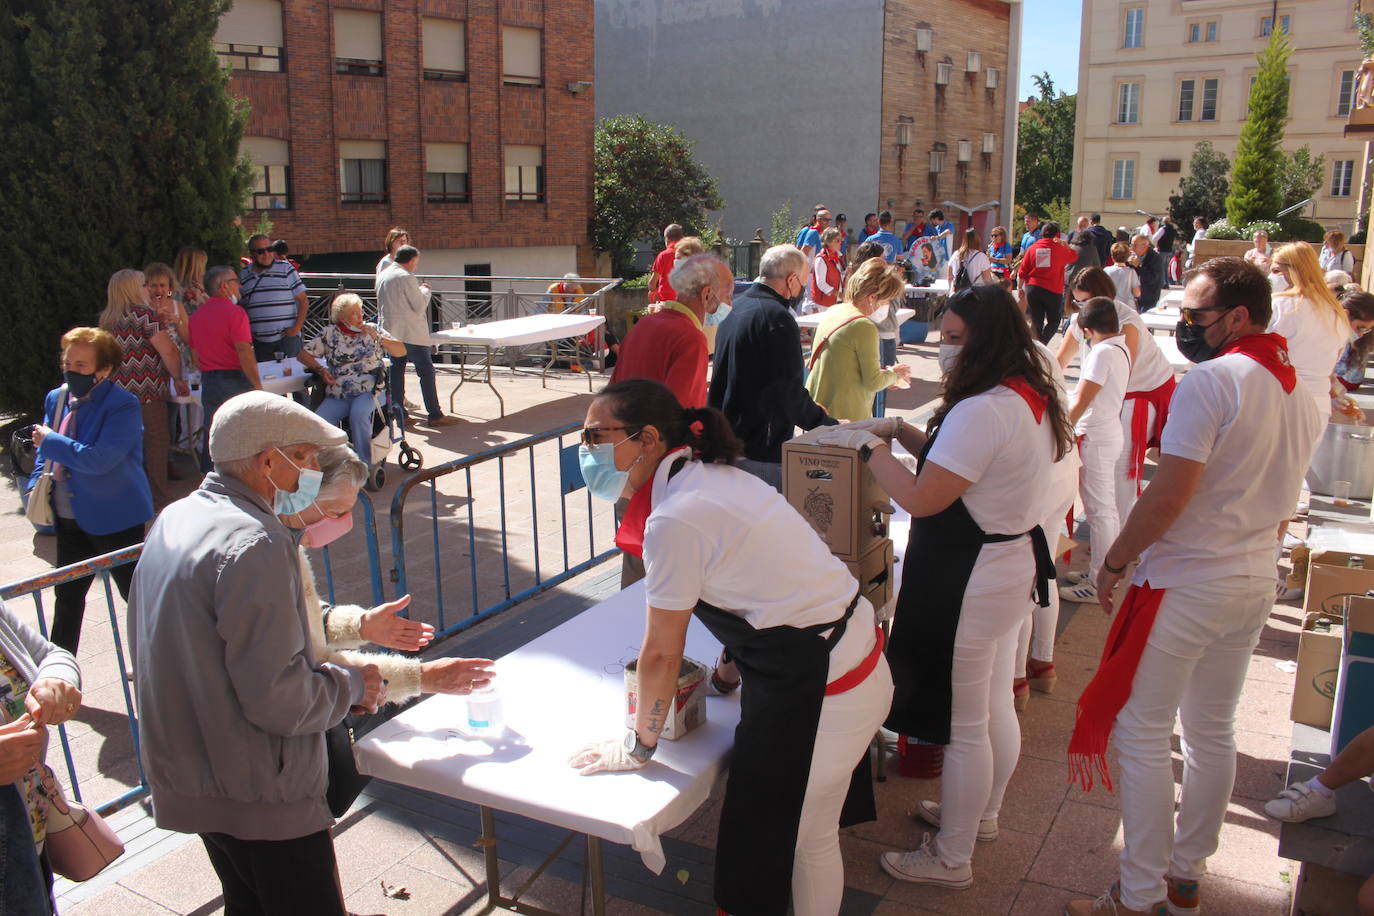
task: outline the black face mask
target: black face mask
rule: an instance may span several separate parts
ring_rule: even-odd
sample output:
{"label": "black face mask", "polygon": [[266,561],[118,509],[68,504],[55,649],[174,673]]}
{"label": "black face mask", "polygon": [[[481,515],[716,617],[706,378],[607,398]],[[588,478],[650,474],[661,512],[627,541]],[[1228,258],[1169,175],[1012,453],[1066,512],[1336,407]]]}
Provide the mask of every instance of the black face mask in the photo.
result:
{"label": "black face mask", "polygon": [[94,374],[82,374],[71,371],[64,371],[63,376],[71,395],[78,398],[86,396],[93,388],[98,383]]}
{"label": "black face mask", "polygon": [[1181,354],[1193,363],[1200,363],[1215,357],[1222,348],[1221,345],[1214,346],[1208,343],[1205,337],[1205,332],[1211,325],[1205,327],[1197,325],[1189,325],[1181,320],[1176,325],[1176,343]]}

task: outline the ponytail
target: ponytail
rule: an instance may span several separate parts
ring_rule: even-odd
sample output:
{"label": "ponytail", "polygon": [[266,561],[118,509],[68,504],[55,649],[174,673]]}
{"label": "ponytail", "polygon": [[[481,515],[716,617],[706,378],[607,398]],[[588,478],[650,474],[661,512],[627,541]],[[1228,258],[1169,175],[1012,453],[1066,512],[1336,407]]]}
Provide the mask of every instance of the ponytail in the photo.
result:
{"label": "ponytail", "polygon": [[726,417],[720,411],[710,408],[683,408],[672,391],[661,383],[647,379],[627,379],[608,386],[599,393],[598,399],[606,399],[616,420],[634,431],[651,425],[658,431],[669,450],[688,445],[692,449],[694,457],[706,463],[731,463],[744,452]]}
{"label": "ponytail", "polygon": [[681,413],[688,432],[689,442],[697,459],[707,463],[733,463],[742,453],[742,445],[735,435],[726,417],[719,410],[709,408],[684,408]]}

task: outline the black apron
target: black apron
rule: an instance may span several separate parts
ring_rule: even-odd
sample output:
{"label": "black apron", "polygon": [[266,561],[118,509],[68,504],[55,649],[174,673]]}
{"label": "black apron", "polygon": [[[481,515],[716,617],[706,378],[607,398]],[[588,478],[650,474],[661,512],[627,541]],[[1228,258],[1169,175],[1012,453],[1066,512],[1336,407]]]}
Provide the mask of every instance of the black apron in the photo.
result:
{"label": "black apron", "polygon": [[[888,654],[894,685],[893,707],[885,724],[889,730],[935,744],[949,744],[952,701],[952,656],[965,591],[983,545],[1016,540],[1021,534],[987,534],[977,525],[960,498],[936,515],[912,519]],[[1049,581],[1056,575],[1043,528],[1038,525],[1029,531],[1036,560],[1037,604],[1047,607]],[[922,468],[939,432],[937,427],[920,453],[918,468]]]}
{"label": "black apron", "polygon": [[[830,651],[843,635],[859,598],[857,592],[838,621],[802,628],[785,626],[757,629],[740,617],[699,600],[694,612],[725,648],[742,673],[741,709],[721,814],[715,861],[715,900],[724,911],[743,916],[783,916],[788,909],[797,835],[829,670]],[[854,772],[839,827],[877,819],[868,753],[864,754]]]}

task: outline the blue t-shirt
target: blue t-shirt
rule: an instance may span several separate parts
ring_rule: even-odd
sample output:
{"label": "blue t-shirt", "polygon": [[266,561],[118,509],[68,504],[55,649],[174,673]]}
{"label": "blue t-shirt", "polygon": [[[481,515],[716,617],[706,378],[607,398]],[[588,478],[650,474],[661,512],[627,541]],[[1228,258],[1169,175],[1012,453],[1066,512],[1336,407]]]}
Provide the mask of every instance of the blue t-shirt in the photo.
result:
{"label": "blue t-shirt", "polygon": [[796,244],[797,248],[804,248],[808,245],[812,246],[813,250],[813,256],[819,253],[822,247],[819,231],[812,227],[808,227],[799,234]]}
{"label": "blue t-shirt", "polygon": [[883,247],[885,260],[889,263],[895,262],[897,254],[902,250],[900,240],[890,230],[881,230],[865,238],[864,242],[874,242]]}
{"label": "blue t-shirt", "polygon": [[1001,246],[995,246],[990,243],[987,247],[987,253],[990,258],[1010,258],[1012,255],[1012,248],[1009,244],[1004,242]]}
{"label": "blue t-shirt", "polygon": [[935,231],[931,224],[927,223],[923,223],[918,231],[914,225],[909,224],[902,238],[903,247],[909,250],[918,238],[934,236]]}
{"label": "blue t-shirt", "polygon": [[933,237],[947,231],[949,235],[939,239],[935,245],[936,252],[942,261],[948,261],[951,253],[951,242],[956,226],[951,222],[947,220],[937,225],[928,226],[928,235]]}
{"label": "blue t-shirt", "polygon": [[1042,230],[1039,225],[1035,230],[1024,233],[1020,241],[1020,251],[1024,253],[1034,242],[1040,239]]}

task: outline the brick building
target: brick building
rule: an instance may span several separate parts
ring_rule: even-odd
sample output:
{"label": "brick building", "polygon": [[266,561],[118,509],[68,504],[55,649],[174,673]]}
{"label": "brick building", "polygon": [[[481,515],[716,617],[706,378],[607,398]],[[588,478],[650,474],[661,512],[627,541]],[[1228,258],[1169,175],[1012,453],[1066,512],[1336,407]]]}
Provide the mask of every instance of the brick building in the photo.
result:
{"label": "brick building", "polygon": [[221,20],[215,42],[222,61],[233,68],[230,91],[250,101],[251,112],[242,145],[258,173],[247,225],[266,215],[273,222],[272,236],[288,239],[293,255],[310,255],[315,269],[370,270],[392,225],[407,228],[424,254],[425,274],[557,275],[580,266],[588,275],[593,121],[592,0],[237,0]]}
{"label": "brick building", "polygon": [[[819,0],[742,4],[735,0],[701,0],[688,4],[645,3],[640,0],[596,0],[598,117],[632,112],[679,126],[696,145],[697,156],[721,183],[723,229],[731,238],[748,239],[787,201],[800,222],[816,201],[849,215],[851,228],[859,229],[864,211],[891,209],[901,224],[918,202],[930,209],[950,201],[979,210],[972,219],[982,230],[1007,218],[1013,193],[1017,87],[1022,9],[1020,0],[851,0],[842,4]],[[943,206],[950,218],[962,223],[958,209]],[[685,53],[683,49],[703,49],[704,59]]]}

